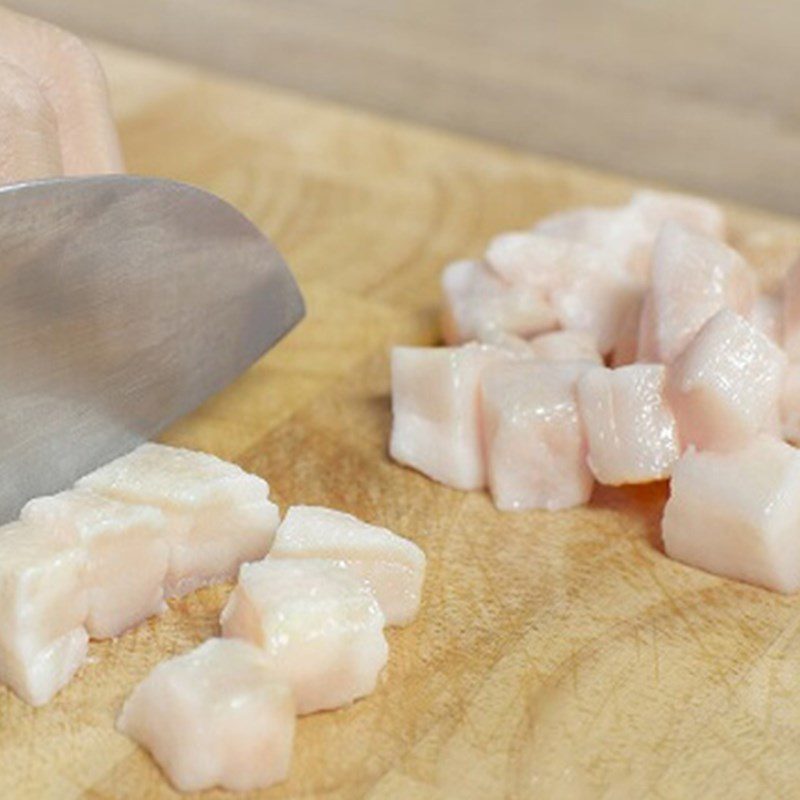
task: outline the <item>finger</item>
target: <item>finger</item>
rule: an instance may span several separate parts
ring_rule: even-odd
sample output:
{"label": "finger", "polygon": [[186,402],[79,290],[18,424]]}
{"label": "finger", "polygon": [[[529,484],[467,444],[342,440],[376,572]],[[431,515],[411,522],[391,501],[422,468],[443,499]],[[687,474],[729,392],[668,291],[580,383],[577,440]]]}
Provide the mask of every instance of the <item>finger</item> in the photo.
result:
{"label": "finger", "polygon": [[55,112],[36,82],[16,66],[0,61],[0,184],[53,176],[64,174]]}
{"label": "finger", "polygon": [[0,8],[0,48],[3,58],[26,72],[39,86],[55,113],[64,173],[70,175],[124,172],[120,145],[111,112],[105,76],[94,54],[77,37],[48,24]]}

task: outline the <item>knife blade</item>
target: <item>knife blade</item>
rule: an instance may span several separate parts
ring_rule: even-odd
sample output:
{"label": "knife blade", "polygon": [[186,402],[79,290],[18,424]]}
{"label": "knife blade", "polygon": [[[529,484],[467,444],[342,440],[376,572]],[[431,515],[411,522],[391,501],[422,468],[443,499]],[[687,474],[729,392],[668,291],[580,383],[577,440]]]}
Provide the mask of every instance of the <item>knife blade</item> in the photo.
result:
{"label": "knife blade", "polygon": [[0,523],[13,518],[27,499],[65,489],[79,477],[155,435],[235,379],[302,319],[305,305],[293,277],[276,248],[236,209],[206,191],[173,181],[133,176],[101,176],[82,178],[61,178],[0,187]]}

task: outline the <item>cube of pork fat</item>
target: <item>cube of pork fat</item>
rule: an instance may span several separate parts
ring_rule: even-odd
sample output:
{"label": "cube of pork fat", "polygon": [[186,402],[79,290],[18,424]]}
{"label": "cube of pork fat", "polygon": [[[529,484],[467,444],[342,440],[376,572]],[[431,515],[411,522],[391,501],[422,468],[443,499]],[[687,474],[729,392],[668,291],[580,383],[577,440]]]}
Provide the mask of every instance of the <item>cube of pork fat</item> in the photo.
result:
{"label": "cube of pork fat", "polygon": [[508,510],[539,508],[555,510],[588,502],[593,484],[592,475],[586,463],[586,441],[578,415],[575,388],[578,379],[586,370],[595,366],[592,362],[542,362],[518,360],[489,366],[482,379],[482,400],[486,439],[486,454],[490,488],[497,508]]}
{"label": "cube of pork fat", "polygon": [[[635,302],[631,302],[625,315],[620,321],[610,358],[610,362],[613,367],[619,367],[631,364],[637,361],[640,346],[639,335],[641,320],[644,310],[645,297],[647,292],[642,288]],[[650,360],[646,358],[642,361]]]}
{"label": "cube of pork fat", "polygon": [[412,542],[381,527],[368,524],[349,514],[327,508],[308,506],[294,506],[288,510],[277,532],[269,558],[305,558],[330,559],[346,564],[348,568],[367,581],[372,589],[386,618],[386,625],[405,625],[412,621],[419,609],[426,562],[424,552]]}
{"label": "cube of pork fat", "polygon": [[47,702],[69,682],[86,658],[88,635],[83,625],[88,608],[83,576],[85,555],[77,543],[60,533],[28,523],[15,522],[0,528],[0,593],[3,599],[0,609],[0,681],[31,705],[38,706]]}
{"label": "cube of pork fat", "polygon": [[714,238],[723,238],[725,231],[724,215],[719,207],[707,200],[685,195],[644,190],[633,194],[629,205],[604,208],[585,208],[553,215],[537,224],[533,230],[546,235],[566,238],[598,248],[625,266],[633,276],[643,280],[649,275],[653,245],[664,223],[670,221],[679,222],[690,229]]}
{"label": "cube of pork fat", "polygon": [[38,498],[28,503],[22,511],[21,518],[41,527],[61,531],[79,541],[87,554],[86,579],[89,607],[86,625],[89,635],[94,638],[115,637],[164,608],[164,581],[168,565],[169,549],[165,539],[166,521],[162,512],[154,507],[126,504],[87,491],[71,490],[54,496]]}
{"label": "cube of pork fat", "polygon": [[700,449],[733,449],[741,446],[759,431],[772,430],[779,416],[780,395],[786,368],[786,357],[782,350],[744,319],[728,309],[723,309],[705,324],[684,351],[668,370],[667,396],[677,420],[683,446],[694,445]]}
{"label": "cube of pork fat", "polygon": [[167,516],[167,539],[170,549],[170,561],[165,584],[166,596],[180,596],[201,586],[233,577],[241,563],[262,558],[269,549],[279,521],[278,507],[268,500],[269,486],[262,478],[245,472],[237,466],[207,454],[152,444],[146,444],[81,479],[76,485],[79,489],[90,490],[121,501],[156,506]]}
{"label": "cube of pork fat", "polygon": [[697,234],[676,223],[666,223],[656,242],[653,257],[652,281],[648,300],[651,304],[649,316],[643,317],[644,323],[653,325],[652,331],[640,331],[640,336],[645,342],[650,336],[654,342],[657,360],[666,363],[673,361],[707,320],[721,309],[727,307],[743,315],[749,314],[755,301],[757,292],[754,274],[739,254],[719,241]]}
{"label": "cube of pork fat", "polygon": [[535,359],[545,361],[586,361],[602,365],[603,361],[592,335],[583,331],[565,330],[540,335],[530,340],[527,344],[527,355]]}
{"label": "cube of pork fat", "polygon": [[579,380],[577,389],[579,409],[588,441],[588,463],[598,482],[613,485],[634,484],[660,480],[668,477],[680,453],[676,421],[665,400],[666,368],[662,365],[635,364],[617,369],[598,367],[586,372]]}
{"label": "cube of pork fat", "polygon": [[391,356],[393,421],[390,446],[391,456],[400,463],[413,467],[434,480],[462,490],[480,489],[486,485],[482,448],[482,434],[479,404],[479,385],[481,372],[491,363],[514,358],[513,352],[487,345],[469,344],[462,347],[440,348],[410,347],[394,347]]}
{"label": "cube of pork fat", "polygon": [[458,261],[447,266],[442,275],[442,284],[444,307],[442,321],[444,340],[451,345],[482,338],[493,331],[499,331],[529,336],[557,327],[557,320],[548,300],[540,289],[520,284],[512,285],[499,278],[480,261]]}
{"label": "cube of pork fat", "polygon": [[117,721],[117,728],[150,752],[179,791],[198,791],[218,786],[237,792],[266,787],[286,778],[289,770],[295,726],[295,707],[290,686],[271,672],[265,655],[259,648],[239,640],[210,639],[193,651],[157,665],[128,698]]}
{"label": "cube of pork fat", "polygon": [[270,557],[260,562],[242,565],[239,581],[221,615],[223,636],[246,639],[264,649],[272,669],[292,685],[299,714],[340,707],[372,692],[387,660],[388,648],[383,632],[385,619],[368,583],[341,564],[332,561],[315,559],[275,559]]}
{"label": "cube of pork fat", "polygon": [[671,557],[707,571],[786,593],[800,590],[800,451],[773,437],[762,435],[750,441],[745,448],[728,453],[698,452],[691,448],[679,459],[673,470],[670,498],[666,506],[663,521],[663,536],[666,553]]}

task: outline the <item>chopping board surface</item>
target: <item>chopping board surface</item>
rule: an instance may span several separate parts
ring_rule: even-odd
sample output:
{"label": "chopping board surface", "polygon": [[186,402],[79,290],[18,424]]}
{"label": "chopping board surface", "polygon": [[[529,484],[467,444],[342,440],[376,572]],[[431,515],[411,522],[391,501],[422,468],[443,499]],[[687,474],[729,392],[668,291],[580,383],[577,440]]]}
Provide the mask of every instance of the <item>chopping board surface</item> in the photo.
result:
{"label": "chopping board surface", "polygon": [[[267,478],[280,505],[309,502],[341,508],[409,536],[426,550],[429,566],[422,613],[407,629],[389,631],[390,662],[379,691],[353,707],[300,720],[290,780],[260,796],[271,798],[709,798],[796,797],[800,780],[800,601],[688,569],[665,558],[658,537],[666,486],[596,491],[590,507],[557,513],[499,513],[484,494],[454,492],[390,462],[385,452],[390,420],[387,348],[392,344],[437,342],[438,271],[446,260],[480,253],[489,237],[570,205],[623,201],[633,185],[622,179],[348,111],[266,89],[218,79],[154,59],[101,47],[131,172],[176,178],[209,188],[232,202],[268,232],[290,261],[308,301],[309,318],[268,357],[163,438],[168,443],[211,451]],[[215,587],[174,603],[168,613],[119,639],[91,645],[91,664],[46,708],[35,711],[0,689],[0,798],[159,798],[176,796],[147,755],[112,728],[123,699],[152,666],[213,636],[229,587]],[[771,217],[733,210],[737,242],[759,266],[767,283],[779,274],[800,244],[800,225]]]}

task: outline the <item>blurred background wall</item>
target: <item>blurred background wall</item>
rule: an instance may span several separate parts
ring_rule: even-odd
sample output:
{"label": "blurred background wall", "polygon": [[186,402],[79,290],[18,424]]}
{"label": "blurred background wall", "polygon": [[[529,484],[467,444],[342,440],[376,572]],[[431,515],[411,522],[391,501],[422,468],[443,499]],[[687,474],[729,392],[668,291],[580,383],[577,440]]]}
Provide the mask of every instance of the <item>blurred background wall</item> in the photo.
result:
{"label": "blurred background wall", "polygon": [[9,6],[59,23],[77,32],[316,95],[578,161],[782,211],[800,213],[800,0],[5,0]]}

